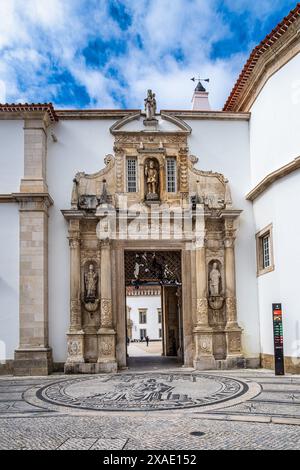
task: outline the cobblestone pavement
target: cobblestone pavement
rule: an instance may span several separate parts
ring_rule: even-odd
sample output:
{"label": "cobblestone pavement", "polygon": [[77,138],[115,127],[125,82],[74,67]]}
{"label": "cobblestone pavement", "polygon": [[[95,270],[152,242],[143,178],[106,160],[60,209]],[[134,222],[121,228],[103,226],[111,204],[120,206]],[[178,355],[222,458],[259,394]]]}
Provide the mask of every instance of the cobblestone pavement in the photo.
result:
{"label": "cobblestone pavement", "polygon": [[300,449],[300,376],[275,377],[272,372],[261,370],[240,370],[236,371],[209,372],[210,375],[227,376],[249,383],[259,384],[262,390],[250,399],[231,406],[230,400],[217,409],[205,410],[198,408],[184,410],[136,412],[131,411],[80,411],[68,408],[52,409],[46,402],[37,404],[30,403],[26,398],[45,385],[71,379],[60,375],[55,375],[45,378],[28,378],[0,377],[0,449],[144,449],[164,450],[187,449]]}

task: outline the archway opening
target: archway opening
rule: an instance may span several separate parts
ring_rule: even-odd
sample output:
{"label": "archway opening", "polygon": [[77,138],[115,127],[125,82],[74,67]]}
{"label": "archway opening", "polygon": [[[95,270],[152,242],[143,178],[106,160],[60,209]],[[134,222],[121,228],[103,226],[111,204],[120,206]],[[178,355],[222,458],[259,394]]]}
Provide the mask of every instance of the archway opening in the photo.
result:
{"label": "archway opening", "polygon": [[125,255],[126,307],[126,334],[127,366],[132,367],[156,368],[163,367],[178,366],[183,363],[184,348],[183,341],[182,308],[181,255],[179,251],[168,252],[158,251],[147,252],[127,251]]}

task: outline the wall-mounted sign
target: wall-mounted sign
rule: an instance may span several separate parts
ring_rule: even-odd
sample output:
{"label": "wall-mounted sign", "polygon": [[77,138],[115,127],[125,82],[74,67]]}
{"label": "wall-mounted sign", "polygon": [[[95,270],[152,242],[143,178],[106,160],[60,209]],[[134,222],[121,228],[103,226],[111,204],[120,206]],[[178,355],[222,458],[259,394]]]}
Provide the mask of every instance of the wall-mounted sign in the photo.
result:
{"label": "wall-mounted sign", "polygon": [[274,303],[276,304],[272,304],[273,318],[274,347],[275,369],[275,375],[284,375],[284,361],[283,338],[283,334],[282,311],[282,305],[278,303]]}

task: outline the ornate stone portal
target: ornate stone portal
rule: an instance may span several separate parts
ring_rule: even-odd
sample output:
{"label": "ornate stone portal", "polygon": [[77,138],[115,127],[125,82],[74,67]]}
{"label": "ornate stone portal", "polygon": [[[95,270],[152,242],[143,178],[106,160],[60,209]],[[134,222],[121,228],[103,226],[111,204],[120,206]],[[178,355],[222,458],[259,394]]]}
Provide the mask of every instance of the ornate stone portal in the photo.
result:
{"label": "ornate stone portal", "polygon": [[[181,320],[183,361],[186,366],[193,366],[197,369],[225,368],[244,365],[241,341],[241,329],[238,325],[235,286],[235,262],[234,245],[237,228],[236,223],[241,211],[233,209],[227,180],[220,174],[196,169],[197,158],[189,154],[188,140],[191,130],[188,125],[171,114],[155,114],[156,104],[152,91],[145,100],[146,114],[138,113],[127,116],[113,125],[111,131],[115,138],[114,155],[106,155],[105,168],[94,174],[77,173],[74,178],[70,209],[62,211],[69,225],[70,259],[70,327],[68,333],[68,356],[64,371],[73,373],[112,372],[126,365],[125,253],[129,251],[141,252],[175,251],[181,253]],[[140,265],[132,266],[133,277],[139,278]],[[164,282],[171,278],[165,266]]]}

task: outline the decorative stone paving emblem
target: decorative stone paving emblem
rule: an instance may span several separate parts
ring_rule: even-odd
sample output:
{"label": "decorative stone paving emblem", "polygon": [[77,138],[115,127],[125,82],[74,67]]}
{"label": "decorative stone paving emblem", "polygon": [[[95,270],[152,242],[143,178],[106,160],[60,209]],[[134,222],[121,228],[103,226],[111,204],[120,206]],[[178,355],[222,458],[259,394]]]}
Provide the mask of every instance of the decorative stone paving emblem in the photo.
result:
{"label": "decorative stone paving emblem", "polygon": [[101,375],[60,381],[44,387],[37,391],[36,396],[39,400],[55,405],[88,410],[119,411],[143,411],[180,409],[213,405],[235,399],[245,394],[248,390],[248,385],[242,381],[231,378],[197,373],[184,374],[176,373],[151,373],[149,374],[127,374]]}

